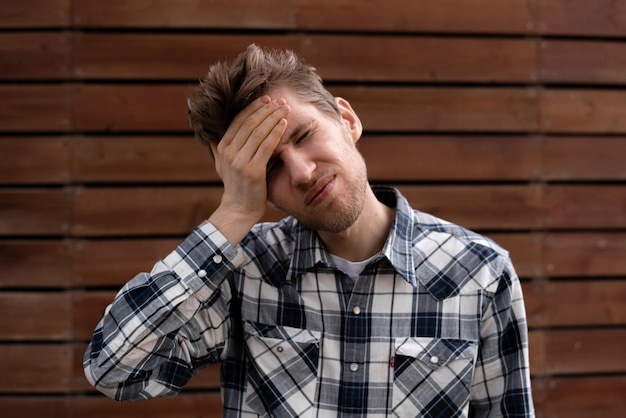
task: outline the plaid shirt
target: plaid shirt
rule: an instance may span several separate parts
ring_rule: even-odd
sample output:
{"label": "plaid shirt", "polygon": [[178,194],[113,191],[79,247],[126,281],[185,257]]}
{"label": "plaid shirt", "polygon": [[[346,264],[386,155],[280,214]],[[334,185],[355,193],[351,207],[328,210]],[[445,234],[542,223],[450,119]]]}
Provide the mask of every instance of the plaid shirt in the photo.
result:
{"label": "plaid shirt", "polygon": [[85,375],[96,388],[112,398],[125,401],[176,395],[197,370],[221,361],[224,417],[459,417],[534,417],[530,386],[526,323],[521,287],[506,252],[486,238],[411,208],[406,200],[394,188],[374,188],[379,199],[397,209],[395,222],[383,251],[369,263],[351,289],[345,288],[350,281],[336,268],[317,235],[289,216],[279,223],[257,225],[236,249],[207,221],[201,225],[165,259],[157,263],[150,274],[141,273],[122,288],[97,327],[84,359]]}

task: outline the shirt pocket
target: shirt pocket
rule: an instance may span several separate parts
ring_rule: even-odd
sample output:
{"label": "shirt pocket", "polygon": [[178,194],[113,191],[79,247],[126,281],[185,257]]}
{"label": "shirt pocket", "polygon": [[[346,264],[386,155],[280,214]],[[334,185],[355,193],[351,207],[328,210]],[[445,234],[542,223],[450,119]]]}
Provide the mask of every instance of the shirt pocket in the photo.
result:
{"label": "shirt pocket", "polygon": [[286,416],[304,417],[313,412],[316,396],[321,332],[283,326],[259,324],[247,320],[244,325],[244,329],[247,351],[249,357],[248,378],[246,388],[246,403],[259,414],[279,417]]}
{"label": "shirt pocket", "polygon": [[429,411],[437,411],[440,416],[458,416],[459,412],[468,408],[470,391],[477,351],[476,343],[468,340],[428,338],[424,337],[411,337],[395,339],[394,375],[392,404],[395,416],[428,416]]}

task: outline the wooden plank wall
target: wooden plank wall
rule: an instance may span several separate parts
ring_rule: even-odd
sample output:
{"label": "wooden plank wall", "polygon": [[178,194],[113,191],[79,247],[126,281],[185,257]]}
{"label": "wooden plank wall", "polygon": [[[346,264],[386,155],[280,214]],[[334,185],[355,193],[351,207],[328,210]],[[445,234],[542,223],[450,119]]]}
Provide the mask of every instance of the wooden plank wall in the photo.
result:
{"label": "wooden plank wall", "polygon": [[0,4],[0,371],[0,406],[3,416],[38,417],[220,417],[217,368],[199,374],[179,398],[125,405],[114,403],[94,392],[84,380],[80,359],[94,326],[117,289],[137,272],[148,269],[216,206],[220,196],[220,185],[205,150],[191,137],[186,120],[185,92],[217,60],[233,57],[250,43],[296,50],[318,68],[332,92],[350,99],[367,129],[361,147],[369,165],[372,180],[398,185],[416,207],[489,234],[510,250],[523,282],[531,331],[532,378],[538,417],[623,416],[626,405],[626,0],[267,0],[256,2],[241,0],[3,0]]}

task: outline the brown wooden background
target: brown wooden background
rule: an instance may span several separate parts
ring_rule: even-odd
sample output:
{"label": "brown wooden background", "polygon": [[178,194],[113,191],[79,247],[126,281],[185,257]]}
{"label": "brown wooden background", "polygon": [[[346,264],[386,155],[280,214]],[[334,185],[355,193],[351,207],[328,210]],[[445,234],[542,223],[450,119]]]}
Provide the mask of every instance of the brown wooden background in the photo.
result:
{"label": "brown wooden background", "polygon": [[250,43],[295,49],[318,68],[332,92],[351,101],[367,128],[360,146],[369,164],[371,180],[398,185],[416,207],[491,235],[510,250],[524,285],[531,336],[532,377],[538,417],[624,417],[626,392],[626,0],[262,0],[2,0],[0,8],[0,412],[6,417],[221,417],[216,367],[200,374],[179,398],[120,405],[94,392],[84,380],[80,359],[101,312],[119,287],[139,271],[148,270],[217,205],[221,191],[209,158],[187,128],[185,99],[188,86],[203,76],[211,62],[233,57]]}

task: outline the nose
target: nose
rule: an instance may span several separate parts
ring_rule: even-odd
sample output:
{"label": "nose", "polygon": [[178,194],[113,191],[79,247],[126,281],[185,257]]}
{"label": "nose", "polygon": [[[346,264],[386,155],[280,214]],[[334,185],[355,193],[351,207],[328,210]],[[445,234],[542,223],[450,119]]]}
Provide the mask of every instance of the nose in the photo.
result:
{"label": "nose", "polygon": [[316,164],[301,150],[292,148],[284,152],[282,156],[284,165],[290,177],[291,185],[298,186],[308,183],[312,179]]}

